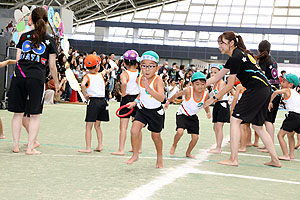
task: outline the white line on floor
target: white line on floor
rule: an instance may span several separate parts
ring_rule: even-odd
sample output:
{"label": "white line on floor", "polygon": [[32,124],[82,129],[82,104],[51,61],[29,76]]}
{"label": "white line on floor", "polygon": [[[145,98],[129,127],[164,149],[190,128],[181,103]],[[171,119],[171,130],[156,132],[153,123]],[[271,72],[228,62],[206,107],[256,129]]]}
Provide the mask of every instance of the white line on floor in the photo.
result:
{"label": "white line on floor", "polygon": [[[101,155],[83,154],[76,154],[72,155],[58,154],[43,154],[37,156],[46,157],[44,156],[53,157],[73,157],[90,158],[124,158],[128,159],[132,157],[130,156],[121,156],[105,155]],[[18,153],[20,154],[12,153],[6,153],[0,152],[0,155],[5,156],[27,156],[23,153]],[[163,157],[164,160],[194,160],[196,159],[186,158],[168,157]],[[140,159],[156,159],[156,156],[150,157],[152,156],[140,156]]]}
{"label": "white line on floor", "polygon": [[[266,158],[270,158],[270,156],[262,155],[252,154],[242,153],[238,153],[239,157],[240,155],[243,156],[257,157]],[[231,154],[231,152],[222,152],[222,154]],[[295,159],[291,161],[295,161],[300,162],[300,160],[296,159]]]}
{"label": "white line on floor", "polygon": [[[131,192],[124,198],[121,200],[128,200],[137,199],[141,200],[146,199],[152,196],[155,192],[159,190],[165,186],[172,183],[173,182],[178,178],[185,176],[191,172],[193,171],[193,167],[195,166],[199,166],[200,163],[206,161],[209,155],[210,154],[206,151],[210,150],[208,149],[201,151],[200,154],[196,154],[196,159],[190,160],[183,164],[175,168],[171,168],[166,171],[163,175],[156,178],[147,184],[141,186],[137,188]],[[215,148],[215,144],[210,148]],[[228,137],[227,139],[224,140],[228,140]]]}
{"label": "white line on floor", "polygon": [[235,174],[231,174],[219,173],[210,171],[206,171],[194,169],[195,170],[191,173],[199,174],[210,175],[223,176],[228,177],[232,177],[248,179],[264,181],[274,182],[283,183],[293,184],[300,185],[300,182],[290,181],[277,179],[265,178],[261,177],[249,176]]}

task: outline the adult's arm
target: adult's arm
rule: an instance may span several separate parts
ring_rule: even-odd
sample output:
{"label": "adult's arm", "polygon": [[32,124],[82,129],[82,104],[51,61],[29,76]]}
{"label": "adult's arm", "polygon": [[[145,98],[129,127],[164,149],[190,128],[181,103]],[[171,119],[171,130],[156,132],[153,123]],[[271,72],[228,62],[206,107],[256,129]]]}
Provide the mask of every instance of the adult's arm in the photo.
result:
{"label": "adult's arm", "polygon": [[231,69],[224,68],[220,70],[215,76],[208,79],[206,83],[206,86],[210,86],[210,85],[215,83],[217,82],[225,76],[230,70]]}

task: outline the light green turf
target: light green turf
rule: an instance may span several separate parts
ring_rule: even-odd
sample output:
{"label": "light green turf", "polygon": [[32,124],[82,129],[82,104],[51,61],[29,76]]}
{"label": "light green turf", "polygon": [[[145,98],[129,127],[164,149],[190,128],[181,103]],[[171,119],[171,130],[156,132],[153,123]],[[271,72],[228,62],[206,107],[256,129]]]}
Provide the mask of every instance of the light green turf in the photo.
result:
{"label": "light green turf", "polygon": [[[164,157],[177,159],[164,159],[164,169],[155,169],[156,154],[149,130],[143,129],[143,146],[140,160],[132,165],[124,164],[131,154],[128,151],[124,157],[110,155],[110,152],[117,150],[119,133],[119,120],[114,114],[119,105],[115,102],[110,102],[110,122],[102,124],[104,150],[100,153],[85,154],[77,153],[77,149],[84,148],[85,118],[85,106],[68,104],[62,104],[45,106],[43,115],[41,117],[41,125],[38,138],[42,146],[38,149],[44,153],[39,156],[25,156],[23,152],[16,154],[11,153],[12,140],[11,131],[11,122],[12,114],[0,109],[0,115],[2,119],[6,140],[0,140],[0,157],[1,161],[0,186],[1,199],[119,199],[125,197],[133,190],[150,182],[154,179],[164,175],[167,171],[183,164],[190,160],[184,157],[187,146],[190,140],[190,136],[186,134],[182,137],[174,156],[169,156],[168,152],[171,146],[175,132],[175,113],[178,106],[172,104],[166,112],[165,128],[162,133]],[[284,198],[290,199],[300,186],[296,185],[228,177],[189,173],[187,176],[179,178],[174,182],[164,187],[153,195],[150,199],[253,199],[253,196],[267,199]],[[236,168],[217,165],[216,161],[228,158],[229,155],[210,155],[206,161],[199,164],[196,169],[223,173],[270,178],[300,182],[300,162],[293,161],[289,162],[283,162],[283,169],[278,169],[262,166],[268,158],[240,156],[240,166]],[[200,111],[200,139],[193,153],[198,154],[202,150],[210,148],[215,142],[215,138],[212,128],[211,120],[206,119],[204,111]],[[277,131],[280,126],[284,112],[279,112],[279,119],[276,123]],[[248,154],[268,155],[257,152],[256,148],[249,148]],[[131,150],[129,130],[125,151]],[[27,135],[23,128],[21,139],[22,143],[27,141]],[[95,132],[93,132],[93,148],[97,145]],[[229,126],[225,125],[225,137],[229,136]],[[300,153],[296,151],[296,158],[300,159]],[[230,151],[228,144],[223,151]],[[276,146],[277,152],[281,153],[279,146]],[[26,148],[22,145],[22,149]]]}

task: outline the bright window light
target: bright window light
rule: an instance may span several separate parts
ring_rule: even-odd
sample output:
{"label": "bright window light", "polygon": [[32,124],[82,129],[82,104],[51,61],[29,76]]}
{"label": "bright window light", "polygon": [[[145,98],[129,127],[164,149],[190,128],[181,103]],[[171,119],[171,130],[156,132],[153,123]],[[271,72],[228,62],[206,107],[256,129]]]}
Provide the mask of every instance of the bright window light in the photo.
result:
{"label": "bright window light", "polygon": [[219,0],[218,3],[218,5],[231,5],[232,1],[233,0]]}
{"label": "bright window light", "polygon": [[276,0],[275,2],[275,6],[288,6],[289,0]]}
{"label": "bright window light", "polygon": [[275,8],[274,11],[274,15],[287,15],[287,13],[288,9],[286,8]]}

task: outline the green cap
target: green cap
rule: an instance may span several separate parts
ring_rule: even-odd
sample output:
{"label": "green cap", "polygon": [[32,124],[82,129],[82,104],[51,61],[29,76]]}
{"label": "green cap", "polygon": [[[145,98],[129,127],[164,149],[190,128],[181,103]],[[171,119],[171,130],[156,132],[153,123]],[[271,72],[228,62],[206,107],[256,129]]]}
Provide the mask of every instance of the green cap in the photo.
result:
{"label": "green cap", "polygon": [[221,64],[211,64],[210,67],[212,68],[216,68],[220,70],[224,68],[223,67]]}
{"label": "green cap", "polygon": [[159,56],[156,52],[152,51],[147,51],[143,53],[140,59],[141,61],[145,60],[149,60],[153,61],[157,63],[159,63]]}
{"label": "green cap", "polygon": [[192,82],[196,81],[197,80],[206,80],[206,76],[201,72],[195,72],[192,77]]}
{"label": "green cap", "polygon": [[287,74],[286,76],[285,74],[285,79],[290,83],[292,83],[295,87],[299,85],[299,79],[296,75],[292,74]]}

